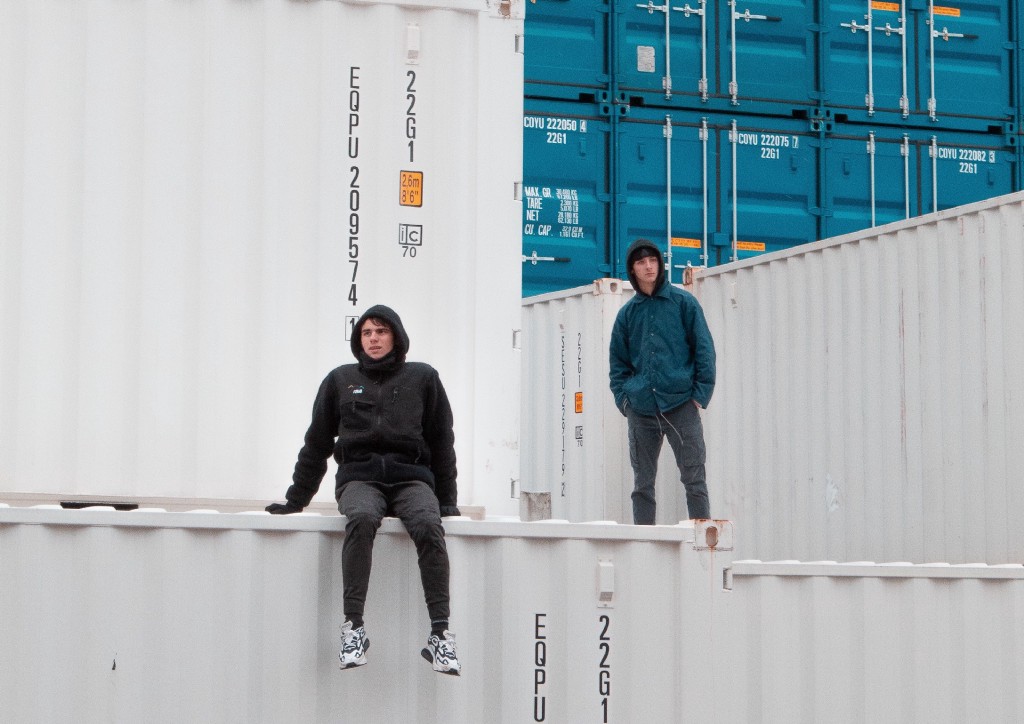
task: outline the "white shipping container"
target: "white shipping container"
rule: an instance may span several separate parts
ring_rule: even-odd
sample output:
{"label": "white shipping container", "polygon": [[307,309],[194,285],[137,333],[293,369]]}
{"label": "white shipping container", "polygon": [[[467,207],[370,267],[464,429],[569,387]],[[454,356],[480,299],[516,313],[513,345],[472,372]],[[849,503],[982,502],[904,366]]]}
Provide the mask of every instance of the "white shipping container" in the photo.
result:
{"label": "white shipping container", "polygon": [[318,721],[487,723],[540,721],[579,724],[622,722],[1020,721],[1023,716],[1024,566],[732,562],[730,523],[714,523],[720,547],[708,548],[710,528],[683,525],[646,527],[542,522],[446,520],[447,541],[453,564],[452,621],[463,671],[459,678],[435,674],[419,654],[429,626],[418,577],[414,547],[398,520],[386,519],[377,541],[367,604],[368,666],[339,672],[337,660],[342,593],[340,559],[344,519],[335,515],[282,516],[0,507],[0,691],[5,721],[136,721],[271,722]]}
{"label": "white shipping container", "polygon": [[[613,520],[620,522],[633,522],[627,480],[631,480],[625,433],[626,425],[608,390],[608,344],[612,324],[620,306],[633,292],[628,284],[615,279],[602,279],[589,286],[524,299],[522,352],[523,356],[522,438],[521,481],[523,491],[551,493],[552,517],[573,521]],[[658,488],[659,502],[664,491]]]}
{"label": "white shipping container", "polygon": [[709,478],[723,505],[712,511],[735,520],[747,532],[738,549],[762,559],[891,560],[1008,563],[1024,562],[1024,492],[1017,472],[1024,468],[1024,450],[1015,440],[1024,423],[1024,195],[1018,193],[697,273],[693,287],[702,304],[717,345],[719,379],[706,427]]}
{"label": "white shipping container", "polygon": [[[712,516],[735,520],[745,533],[737,541],[738,555],[768,559],[890,560],[1009,563],[1024,560],[1024,539],[1015,523],[1024,517],[1024,493],[1013,474],[1024,467],[1024,450],[1013,444],[1013,432],[1024,427],[1024,196],[1017,194],[710,269],[695,269],[690,289],[701,302],[716,344],[718,377],[712,402],[703,415]],[[628,286],[604,280],[592,286],[524,299],[523,489],[552,492],[553,515],[575,521],[601,519],[631,522],[632,473],[629,465],[625,422],[613,404],[608,386],[608,346],[615,315],[631,294]],[[686,518],[685,497],[667,444],[661,457],[656,488],[660,524]],[[579,455],[562,422],[586,429],[587,456]],[[561,400],[579,389],[587,405],[579,416]]]}
{"label": "white shipping container", "polygon": [[[522,3],[495,0],[420,2],[105,0],[12,0],[0,4],[0,301],[0,491],[221,498],[280,498],[286,488],[319,382],[333,366],[352,361],[347,339],[352,322],[371,304],[386,303],[400,312],[412,339],[410,356],[437,366],[454,406],[460,471],[460,503],[510,509],[509,480],[518,479],[518,357],[511,338],[520,325],[520,204],[513,189],[521,177]],[[333,485],[327,482],[317,500],[332,500]]]}
{"label": "white shipping container", "polygon": [[691,658],[678,642],[691,641],[704,648],[711,631],[721,628],[712,600],[720,595],[728,551],[696,550],[693,525],[636,529],[626,526],[446,520],[447,543],[452,564],[452,625],[463,670],[460,678],[436,674],[419,655],[429,629],[413,544],[399,521],[386,518],[377,539],[366,611],[368,665],[339,672],[338,654],[342,607],[341,551],[345,521],[341,516],[135,512],[0,507],[0,693],[5,721],[97,721],[307,722],[324,721],[461,723],[683,721],[688,711],[711,715],[728,681],[697,677],[681,685],[681,669]]}

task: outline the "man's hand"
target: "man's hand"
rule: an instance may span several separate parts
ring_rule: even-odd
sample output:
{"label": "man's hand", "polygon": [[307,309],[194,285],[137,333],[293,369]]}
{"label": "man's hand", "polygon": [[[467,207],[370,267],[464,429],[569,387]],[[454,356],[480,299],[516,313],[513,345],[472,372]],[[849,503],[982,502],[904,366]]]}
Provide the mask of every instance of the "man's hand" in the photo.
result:
{"label": "man's hand", "polygon": [[456,517],[461,516],[461,513],[456,505],[441,505],[440,508],[440,513],[442,518],[447,517]]}
{"label": "man's hand", "polygon": [[301,512],[302,508],[295,505],[290,501],[289,501],[284,504],[278,503],[273,503],[265,507],[266,511],[272,514],[288,514]]}

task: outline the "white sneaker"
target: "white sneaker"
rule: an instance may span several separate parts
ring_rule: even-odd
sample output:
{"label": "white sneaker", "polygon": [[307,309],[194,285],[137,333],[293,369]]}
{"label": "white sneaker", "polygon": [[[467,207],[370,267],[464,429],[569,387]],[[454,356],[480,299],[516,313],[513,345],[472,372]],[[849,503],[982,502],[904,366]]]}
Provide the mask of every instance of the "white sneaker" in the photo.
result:
{"label": "white sneaker", "polygon": [[342,627],[341,632],[342,647],[339,656],[341,668],[345,669],[365,665],[367,661],[365,653],[369,649],[370,642],[366,635],[364,627],[353,629],[351,621],[346,621]]}
{"label": "white sneaker", "polygon": [[445,630],[442,638],[433,633],[428,638],[426,647],[422,649],[421,654],[423,658],[432,663],[433,670],[442,673],[454,675],[460,675],[461,667],[456,655],[454,633]]}

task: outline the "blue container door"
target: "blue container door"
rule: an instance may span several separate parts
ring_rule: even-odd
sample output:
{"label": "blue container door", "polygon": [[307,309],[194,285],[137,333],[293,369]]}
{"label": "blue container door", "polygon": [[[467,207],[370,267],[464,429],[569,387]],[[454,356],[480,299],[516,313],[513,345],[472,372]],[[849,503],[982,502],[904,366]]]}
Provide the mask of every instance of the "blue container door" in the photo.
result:
{"label": "blue container door", "polygon": [[870,128],[848,125],[829,134],[824,144],[824,168],[821,185],[823,216],[822,237],[831,237],[905,219],[920,213],[918,206],[916,148],[900,129],[881,127]]}
{"label": "blue container door", "polygon": [[1015,143],[1008,143],[1012,140],[998,135],[951,132],[940,132],[928,134],[922,132],[915,142],[921,182],[919,188],[921,213],[929,213],[1009,193],[1015,191],[1017,156]]}
{"label": "blue container door", "polygon": [[1011,66],[1015,56],[1012,50],[1012,18],[1009,0],[982,1],[930,4],[918,13],[917,82],[920,89],[919,110],[939,120],[961,116],[978,117],[1002,121],[1011,121],[1013,112],[1012,82],[1017,71]]}
{"label": "blue container door", "polygon": [[609,3],[605,0],[535,0],[526,4],[524,59],[525,95],[579,100],[581,95],[590,96],[590,100],[604,100],[611,80],[608,69],[609,55]]}
{"label": "blue container door", "polygon": [[1013,64],[1013,28],[1009,0],[983,0],[974,2],[935,4],[922,0],[843,0],[824,5],[825,50],[822,67],[823,102],[828,108],[843,109],[850,120],[871,120],[888,123],[906,120],[922,126],[936,120],[946,127],[987,131],[986,121],[1000,123],[1013,120],[1015,101],[1012,83],[1016,74]]}
{"label": "blue container door", "polygon": [[811,0],[733,0],[718,2],[718,35],[716,40],[718,49],[717,92],[743,113],[776,112],[779,104],[802,106],[816,105],[818,101],[816,70],[818,65],[817,36],[812,29],[818,23],[815,14],[816,3]]}
{"label": "blue container door", "polygon": [[524,162],[522,199],[523,215],[523,295],[528,296],[585,284],[610,274],[609,227],[609,186],[612,133],[609,119],[599,114],[600,106],[554,101],[528,100],[524,108]]}
{"label": "blue container door", "polygon": [[650,0],[645,3],[635,1],[618,3],[616,9],[615,65],[616,93],[633,104],[670,106],[677,105],[698,105],[707,99],[711,90],[708,81],[709,70],[713,71],[714,56],[708,53],[708,40],[713,29],[714,18],[704,12],[705,4],[697,0],[679,5],[667,1],[659,5]]}
{"label": "blue container door", "polygon": [[880,2],[869,0],[844,0],[826,4],[826,15],[823,22],[826,49],[822,66],[823,101],[828,107],[845,109],[850,118],[866,120],[878,113],[884,113],[886,122],[908,117],[914,102],[914,71],[910,68],[914,55],[914,35],[904,30],[914,19],[908,16],[906,1]]}
{"label": "blue container door", "polygon": [[819,236],[818,165],[821,142],[820,132],[807,130],[809,124],[781,119],[736,117],[716,122],[718,187],[721,191],[721,200],[717,207],[717,258],[712,263],[722,263],[817,240]]}
{"label": "blue container door", "polygon": [[633,109],[631,115],[619,120],[616,152],[617,226],[614,274],[626,279],[625,251],[636,238],[646,238],[658,245],[666,256],[671,248],[672,282],[681,282],[681,269],[688,265],[704,265],[703,250],[714,214],[709,205],[715,203],[713,148],[698,112],[674,111],[670,115],[652,110]]}

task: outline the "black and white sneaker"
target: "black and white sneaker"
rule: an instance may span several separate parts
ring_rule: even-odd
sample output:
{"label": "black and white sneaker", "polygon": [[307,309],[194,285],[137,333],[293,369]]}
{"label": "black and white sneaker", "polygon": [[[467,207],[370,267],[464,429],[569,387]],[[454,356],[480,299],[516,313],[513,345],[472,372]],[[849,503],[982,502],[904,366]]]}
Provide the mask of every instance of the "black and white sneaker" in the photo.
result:
{"label": "black and white sneaker", "polygon": [[365,628],[361,626],[353,630],[351,621],[346,621],[342,627],[341,632],[342,647],[339,656],[341,668],[345,669],[365,665],[367,661],[365,653],[369,649],[370,642],[366,635]]}
{"label": "black and white sneaker", "polygon": [[452,675],[460,675],[461,667],[456,655],[454,634],[449,631],[445,630],[442,637],[432,633],[428,638],[426,647],[422,649],[421,654],[426,661],[431,662],[434,671]]}

